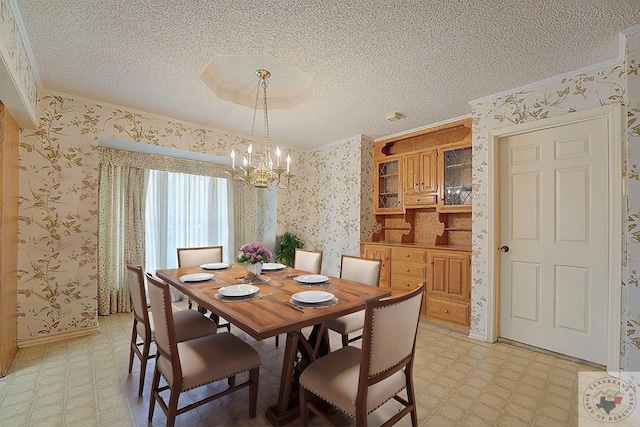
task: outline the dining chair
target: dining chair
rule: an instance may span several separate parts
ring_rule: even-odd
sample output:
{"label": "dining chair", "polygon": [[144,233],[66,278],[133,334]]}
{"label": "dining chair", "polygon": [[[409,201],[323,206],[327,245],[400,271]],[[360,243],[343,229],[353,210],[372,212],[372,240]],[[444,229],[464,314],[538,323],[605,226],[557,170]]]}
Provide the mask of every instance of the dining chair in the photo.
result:
{"label": "dining chair", "polygon": [[[417,417],[414,386],[412,376],[420,308],[425,284],[421,284],[418,288],[408,293],[375,301],[366,301],[365,320],[362,348],[347,346],[314,361],[299,376],[299,391],[302,426],[308,426],[310,410],[327,422],[332,423],[318,402],[318,398],[332,405],[356,420],[356,426],[367,426],[367,416],[389,400],[394,399],[404,405],[403,409],[393,415],[384,425],[393,425],[410,412],[412,425],[417,427]],[[398,394],[406,388],[406,399]]]}
{"label": "dining chair", "polygon": [[[345,255],[342,254],[340,276],[341,278],[358,282],[373,286],[379,286],[381,261],[377,260]],[[362,330],[364,326],[365,316],[364,310],[349,314],[327,322],[327,328],[341,334],[343,347],[347,347],[348,343],[360,339],[362,335],[355,336],[350,339],[348,334]]]}
{"label": "dining chair", "polygon": [[[185,267],[199,266],[208,263],[218,263],[222,262],[223,246],[208,246],[210,247],[177,248],[178,268]],[[212,313],[210,317],[217,323],[220,328],[226,328],[230,333],[231,323],[225,320]],[[190,310],[192,307],[192,302],[190,298],[188,300],[188,306]]]}
{"label": "dining chair", "polygon": [[[228,332],[219,333],[188,341],[177,342],[177,327],[171,307],[171,300],[168,284],[156,278],[148,276],[151,309],[155,319],[155,333],[157,353],[151,392],[148,420],[152,421],[156,400],[167,418],[167,426],[174,426],[176,416],[243,388],[249,387],[249,416],[253,419],[256,415],[260,361],[258,352],[243,340]],[[226,378],[229,386],[197,401],[192,401],[201,394],[189,395],[189,404],[178,407],[179,399],[182,393]],[[236,375],[248,372],[248,378],[240,384],[236,384]],[[167,402],[160,394],[169,389],[169,394]],[[165,379],[166,385],[160,387],[160,376]]]}
{"label": "dining chair", "polygon": [[198,266],[207,263],[217,263],[222,262],[223,246],[210,246],[208,247],[180,248],[177,249],[178,262],[178,266],[181,267]]}
{"label": "dining chair", "polygon": [[317,251],[300,249],[296,249],[295,253],[294,264],[294,269],[299,270],[313,274],[320,274],[321,271],[323,251]]}
{"label": "dining chair", "polygon": [[[134,316],[130,346],[129,365],[129,373],[132,372],[134,353],[138,358],[140,362],[139,397],[143,392],[147,362],[156,355],[150,355],[150,347],[154,337],[154,322],[148,306],[145,287],[145,278],[141,267],[127,262],[128,284],[131,296]],[[217,325],[199,312],[191,310],[178,311],[174,317],[178,341],[185,341],[217,333]]]}

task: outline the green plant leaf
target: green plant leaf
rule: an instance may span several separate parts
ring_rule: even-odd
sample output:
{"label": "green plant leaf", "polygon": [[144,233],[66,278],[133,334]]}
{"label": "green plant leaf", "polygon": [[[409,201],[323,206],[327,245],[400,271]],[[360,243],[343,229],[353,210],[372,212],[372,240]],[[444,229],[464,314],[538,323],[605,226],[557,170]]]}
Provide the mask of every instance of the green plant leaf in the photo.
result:
{"label": "green plant leaf", "polygon": [[295,250],[298,248],[304,248],[304,243],[294,234],[289,232],[285,232],[282,236],[280,246],[276,251],[275,257],[277,262],[282,262],[289,266],[293,266],[295,258]]}

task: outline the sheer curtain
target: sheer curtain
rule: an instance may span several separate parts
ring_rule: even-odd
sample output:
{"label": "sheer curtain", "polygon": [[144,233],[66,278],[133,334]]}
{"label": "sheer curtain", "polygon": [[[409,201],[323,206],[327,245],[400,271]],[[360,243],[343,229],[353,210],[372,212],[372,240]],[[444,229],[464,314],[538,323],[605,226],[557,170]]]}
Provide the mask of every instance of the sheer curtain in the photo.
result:
{"label": "sheer curtain", "polygon": [[172,268],[177,267],[177,247],[197,247],[219,245],[224,246],[223,261],[232,261],[233,239],[233,192],[228,191],[228,180],[216,177],[151,170],[149,174],[146,202],[145,230],[146,242],[146,271],[153,272],[157,269]]}

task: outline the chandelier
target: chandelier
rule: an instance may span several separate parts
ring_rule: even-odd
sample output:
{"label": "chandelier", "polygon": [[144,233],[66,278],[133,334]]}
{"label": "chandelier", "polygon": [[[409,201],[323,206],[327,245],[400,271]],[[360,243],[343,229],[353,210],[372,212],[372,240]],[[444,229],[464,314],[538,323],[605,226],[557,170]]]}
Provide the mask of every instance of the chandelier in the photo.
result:
{"label": "chandelier", "polygon": [[[242,186],[271,189],[275,187],[284,189],[288,187],[290,180],[294,175],[290,173],[291,158],[289,153],[286,158],[286,169],[282,167],[281,150],[277,146],[275,152],[275,165],[272,156],[273,147],[270,142],[266,91],[271,73],[264,69],[258,69],[256,73],[258,80],[251,132],[251,136],[254,136],[255,125],[259,99],[261,90],[263,94],[264,126],[264,143],[261,151],[253,152],[253,142],[249,145],[240,167],[236,168],[235,160],[236,156],[235,148],[231,150],[232,170],[226,171],[236,186]],[[257,167],[252,166],[257,162]]]}

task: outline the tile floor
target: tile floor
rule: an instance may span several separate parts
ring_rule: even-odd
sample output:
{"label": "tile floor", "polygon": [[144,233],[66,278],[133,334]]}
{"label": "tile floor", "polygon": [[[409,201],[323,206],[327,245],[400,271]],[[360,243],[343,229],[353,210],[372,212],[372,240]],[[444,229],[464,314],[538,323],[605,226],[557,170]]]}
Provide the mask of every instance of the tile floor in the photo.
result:
{"label": "tile floor", "polygon": [[[419,424],[426,426],[552,426],[577,426],[577,372],[594,368],[502,343],[488,344],[469,339],[462,335],[421,322],[418,335],[414,376],[417,394]],[[153,423],[147,423],[148,404],[153,362],[148,365],[144,397],[137,397],[139,364],[134,360],[134,373],[127,374],[131,320],[131,313],[100,317],[100,333],[87,337],[20,349],[8,375],[0,380],[0,423],[3,427],[24,426],[164,426],[166,420],[161,409],[156,407]],[[232,326],[232,332],[250,342],[259,352],[262,360],[257,418],[248,418],[248,388],[178,416],[176,425],[191,426],[256,426],[269,425],[264,415],[266,408],[275,403],[282,360],[284,336],[280,347],[276,349],[273,338],[258,342]],[[392,400],[369,416],[369,425],[381,425],[387,414],[397,411],[400,405]],[[331,416],[338,425],[353,426],[355,422],[337,411]],[[195,390],[180,398],[182,403],[196,396],[199,391]],[[339,347],[339,337],[332,333],[332,347]],[[410,425],[410,417],[406,416],[398,425]],[[311,420],[313,426],[322,425],[321,420],[316,417]],[[298,425],[296,419],[288,425]]]}

